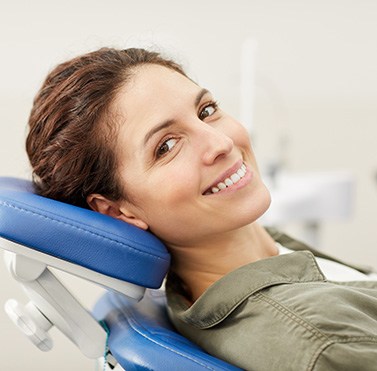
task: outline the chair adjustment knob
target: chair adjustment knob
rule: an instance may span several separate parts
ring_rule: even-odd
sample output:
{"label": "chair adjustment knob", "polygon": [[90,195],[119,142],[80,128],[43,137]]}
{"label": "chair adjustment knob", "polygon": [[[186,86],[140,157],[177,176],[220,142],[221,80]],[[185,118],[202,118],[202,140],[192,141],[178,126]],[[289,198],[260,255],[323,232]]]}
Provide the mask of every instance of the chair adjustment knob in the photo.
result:
{"label": "chair adjustment knob", "polygon": [[51,350],[53,346],[53,342],[50,336],[47,332],[53,325],[48,320],[35,306],[31,301],[25,306],[10,298],[5,305],[5,311],[12,321],[31,342],[43,351],[47,351]]}

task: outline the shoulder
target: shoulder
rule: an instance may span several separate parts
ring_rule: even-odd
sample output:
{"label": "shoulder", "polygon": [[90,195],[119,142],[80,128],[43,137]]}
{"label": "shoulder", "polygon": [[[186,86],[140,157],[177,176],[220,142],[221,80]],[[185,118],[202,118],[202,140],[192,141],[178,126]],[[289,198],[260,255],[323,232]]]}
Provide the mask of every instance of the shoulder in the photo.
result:
{"label": "shoulder", "polygon": [[[336,354],[342,350],[346,351],[346,343],[343,339],[373,339],[377,334],[377,283],[362,283],[342,285],[325,281],[316,267],[312,254],[308,252],[300,252],[278,257],[274,260],[248,265],[220,282],[203,295],[193,306],[189,306],[179,293],[168,289],[168,300],[169,314],[174,324],[180,332],[204,348],[208,352],[242,368],[269,369],[279,369],[279,365],[295,365],[294,369],[307,369],[308,365],[318,362],[325,364],[325,359],[335,363]],[[359,346],[366,347],[368,343],[358,342]],[[367,358],[375,355],[367,350]]]}

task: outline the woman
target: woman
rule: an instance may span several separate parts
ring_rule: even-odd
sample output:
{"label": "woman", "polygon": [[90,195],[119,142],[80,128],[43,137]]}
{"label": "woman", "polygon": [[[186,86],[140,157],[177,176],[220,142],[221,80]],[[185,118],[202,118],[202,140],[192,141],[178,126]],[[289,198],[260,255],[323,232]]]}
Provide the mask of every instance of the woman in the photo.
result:
{"label": "woman", "polygon": [[[118,50],[101,49],[59,65],[49,75],[35,99],[29,122],[30,130],[27,140],[27,151],[33,168],[34,180],[40,194],[101,212],[152,232],[164,241],[173,257],[167,285],[167,291],[170,316],[177,329],[211,353],[245,369],[262,370],[374,370],[377,363],[377,281],[362,272],[332,260],[314,256],[307,247],[283,235],[269,233],[255,221],[269,208],[270,196],[260,177],[254,155],[246,132],[242,125],[220,109],[211,93],[190,80],[179,65],[154,53],[139,49]],[[304,251],[293,252],[288,248],[297,248]]]}

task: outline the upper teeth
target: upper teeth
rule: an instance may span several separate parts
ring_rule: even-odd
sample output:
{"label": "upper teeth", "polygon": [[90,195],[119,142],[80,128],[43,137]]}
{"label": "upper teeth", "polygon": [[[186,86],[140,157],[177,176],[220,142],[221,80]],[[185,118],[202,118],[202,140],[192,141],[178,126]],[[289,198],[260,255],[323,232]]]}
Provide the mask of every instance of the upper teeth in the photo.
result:
{"label": "upper teeth", "polygon": [[231,186],[236,183],[242,178],[245,176],[247,167],[243,164],[242,165],[237,171],[221,182],[211,188],[212,193],[216,193],[226,188]]}

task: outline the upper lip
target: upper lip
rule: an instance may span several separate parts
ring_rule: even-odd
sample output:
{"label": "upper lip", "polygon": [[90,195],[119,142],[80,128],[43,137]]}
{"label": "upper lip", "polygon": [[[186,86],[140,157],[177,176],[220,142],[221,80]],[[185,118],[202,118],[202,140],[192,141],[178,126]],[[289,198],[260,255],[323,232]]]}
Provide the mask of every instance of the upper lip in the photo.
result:
{"label": "upper lip", "polygon": [[244,160],[240,159],[234,165],[229,168],[218,177],[210,186],[206,187],[203,193],[201,194],[205,194],[208,191],[212,189],[210,188],[217,186],[218,183],[222,182],[227,178],[231,176],[232,174],[236,173],[238,169],[242,166]]}

